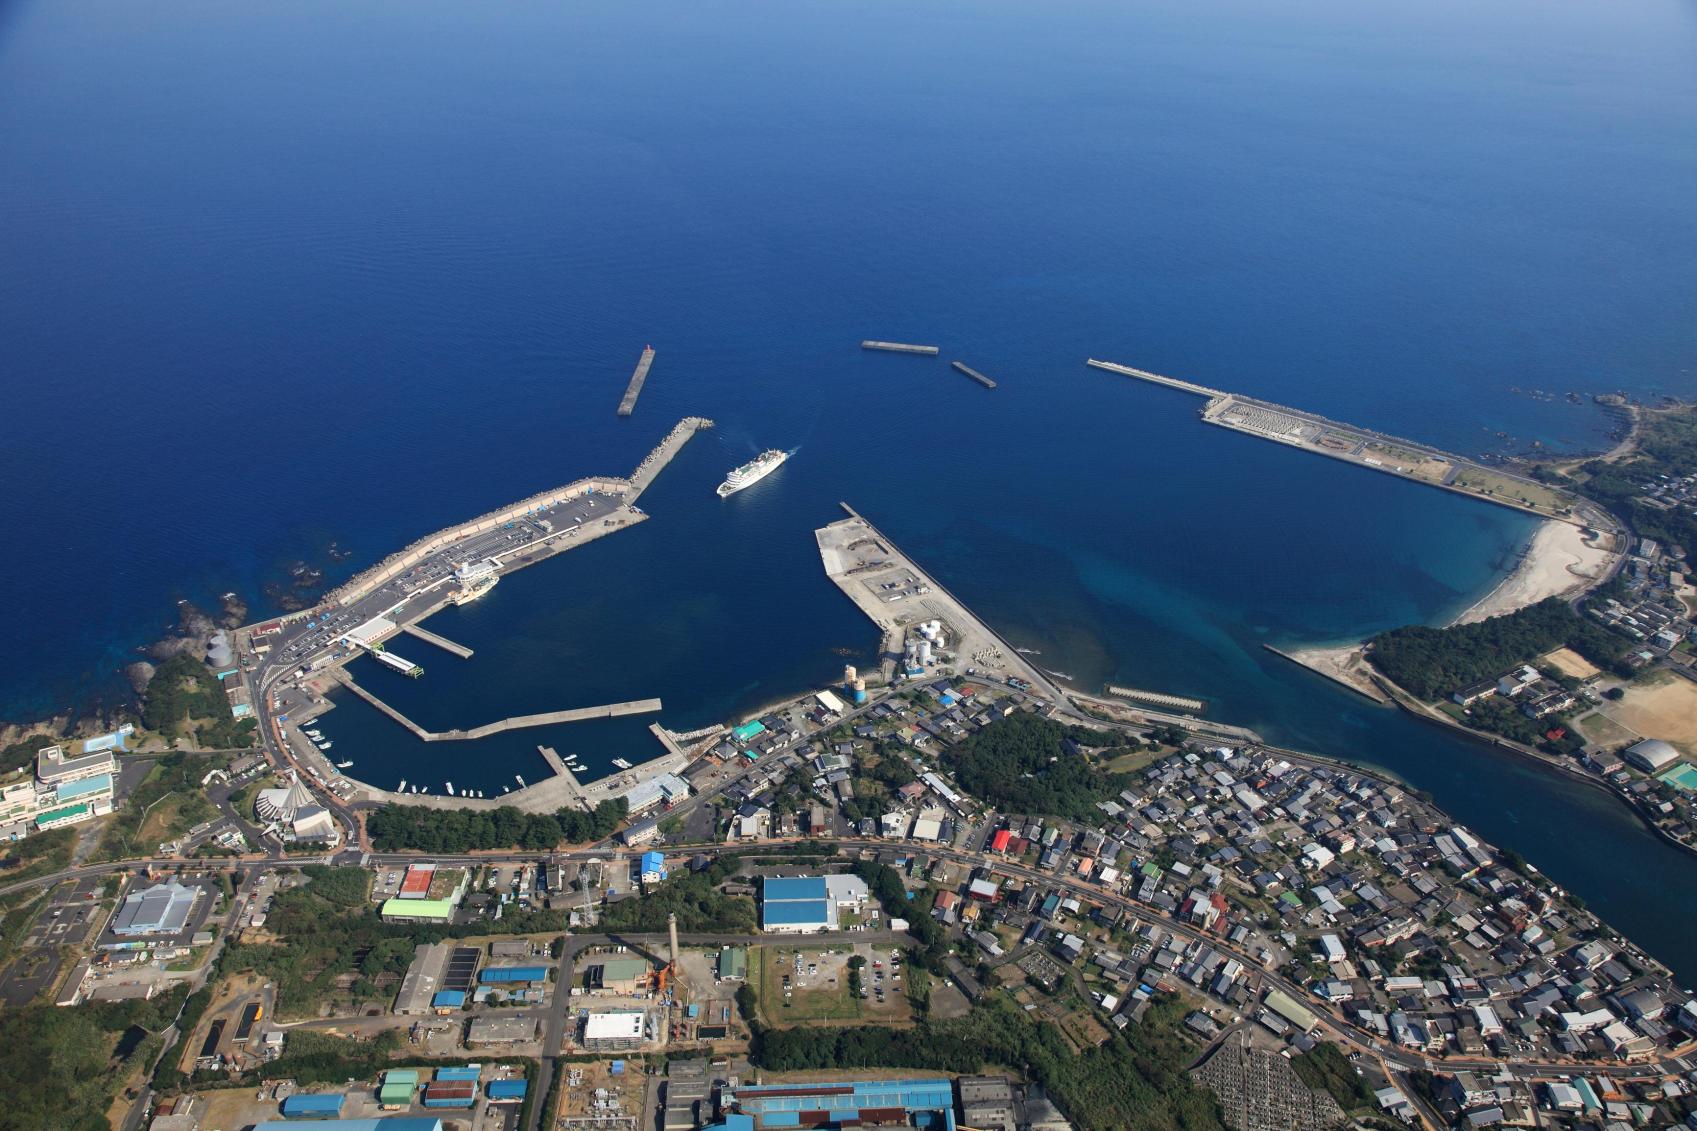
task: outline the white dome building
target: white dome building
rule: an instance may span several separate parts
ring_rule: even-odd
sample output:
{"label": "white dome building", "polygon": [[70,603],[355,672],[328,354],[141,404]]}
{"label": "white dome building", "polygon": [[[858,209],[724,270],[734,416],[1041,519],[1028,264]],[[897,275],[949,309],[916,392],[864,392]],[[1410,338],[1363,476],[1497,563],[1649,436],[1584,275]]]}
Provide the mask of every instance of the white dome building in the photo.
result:
{"label": "white dome building", "polygon": [[1623,757],[1630,764],[1648,773],[1657,773],[1680,759],[1680,753],[1667,742],[1657,739],[1645,739],[1633,745],[1625,751]]}

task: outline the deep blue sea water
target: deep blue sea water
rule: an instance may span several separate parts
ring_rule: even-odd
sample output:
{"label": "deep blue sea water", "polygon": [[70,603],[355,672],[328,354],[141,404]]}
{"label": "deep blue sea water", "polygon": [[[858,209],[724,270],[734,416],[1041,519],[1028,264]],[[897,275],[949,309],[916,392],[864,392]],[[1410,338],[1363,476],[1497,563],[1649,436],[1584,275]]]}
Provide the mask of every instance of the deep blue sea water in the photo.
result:
{"label": "deep blue sea water", "polygon": [[[423,532],[584,473],[623,473],[684,413],[716,418],[643,500],[653,520],[523,573],[431,626],[479,649],[468,663],[410,641],[426,678],[367,682],[427,723],[470,726],[505,714],[659,694],[669,726],[700,726],[831,676],[874,635],[820,571],[810,531],[854,504],[1006,633],[1072,674],[1207,697],[1213,716],[1397,770],[1491,838],[1518,848],[1694,979],[1690,945],[1697,862],[1661,846],[1611,803],[1352,699],[1260,650],[1448,616],[1489,587],[1531,531],[1516,515],[1199,425],[1193,399],[1084,368],[1099,355],[1468,451],[1600,447],[1608,422],[1565,391],[1695,394],[1697,117],[1697,16],[1685,2],[1434,4],[1402,11],[1342,4],[887,3],[575,5],[19,3],[0,9],[0,521],[12,536],[0,580],[14,597],[0,669],[0,716],[28,717],[111,693],[112,673],[174,617],[174,600],[248,593],[336,541],[359,567]],[[645,719],[509,735],[478,750],[405,747],[395,729],[353,704],[325,724],[361,767],[491,790],[538,767],[537,741],[593,759],[651,752]],[[779,474],[728,503],[711,494],[724,469],[769,446],[801,449]],[[660,355],[634,418],[611,415],[643,343]],[[864,336],[939,342],[944,361],[862,354]],[[958,355],[1002,382],[988,393],[945,368]]]}

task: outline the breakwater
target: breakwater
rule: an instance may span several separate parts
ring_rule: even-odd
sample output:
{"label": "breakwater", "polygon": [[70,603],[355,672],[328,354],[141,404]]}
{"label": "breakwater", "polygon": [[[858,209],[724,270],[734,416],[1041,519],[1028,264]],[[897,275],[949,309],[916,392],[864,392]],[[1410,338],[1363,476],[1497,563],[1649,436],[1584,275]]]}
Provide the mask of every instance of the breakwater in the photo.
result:
{"label": "breakwater", "polygon": [[617,410],[617,415],[627,417],[631,415],[642,390],[655,356],[655,350],[650,346],[645,346],[628,384]]}

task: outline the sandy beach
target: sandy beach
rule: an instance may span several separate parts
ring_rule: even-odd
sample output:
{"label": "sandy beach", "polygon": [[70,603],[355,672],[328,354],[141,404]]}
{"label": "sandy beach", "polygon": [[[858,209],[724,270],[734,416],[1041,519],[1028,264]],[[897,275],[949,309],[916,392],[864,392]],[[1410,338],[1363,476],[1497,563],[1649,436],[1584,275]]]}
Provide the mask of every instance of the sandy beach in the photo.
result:
{"label": "sandy beach", "polygon": [[1451,624],[1473,623],[1523,608],[1552,596],[1567,596],[1578,592],[1606,573],[1613,554],[1607,550],[1587,543],[1581,529],[1569,523],[1549,519],[1538,529],[1511,573],[1487,595],[1452,620]]}
{"label": "sandy beach", "polygon": [[1389,704],[1390,700],[1373,682],[1360,643],[1346,643],[1337,645],[1312,647],[1292,650],[1270,649],[1300,665],[1327,677],[1381,704]]}

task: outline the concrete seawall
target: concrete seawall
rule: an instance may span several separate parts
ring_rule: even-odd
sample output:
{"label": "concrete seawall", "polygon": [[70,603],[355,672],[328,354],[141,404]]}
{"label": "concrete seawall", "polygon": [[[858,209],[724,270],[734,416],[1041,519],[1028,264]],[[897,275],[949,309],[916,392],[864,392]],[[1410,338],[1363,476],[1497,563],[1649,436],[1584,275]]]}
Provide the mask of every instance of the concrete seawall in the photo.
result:
{"label": "concrete seawall", "polygon": [[416,623],[401,626],[402,631],[428,642],[461,658],[470,659],[474,653],[473,649],[457,643],[422,627]]}

